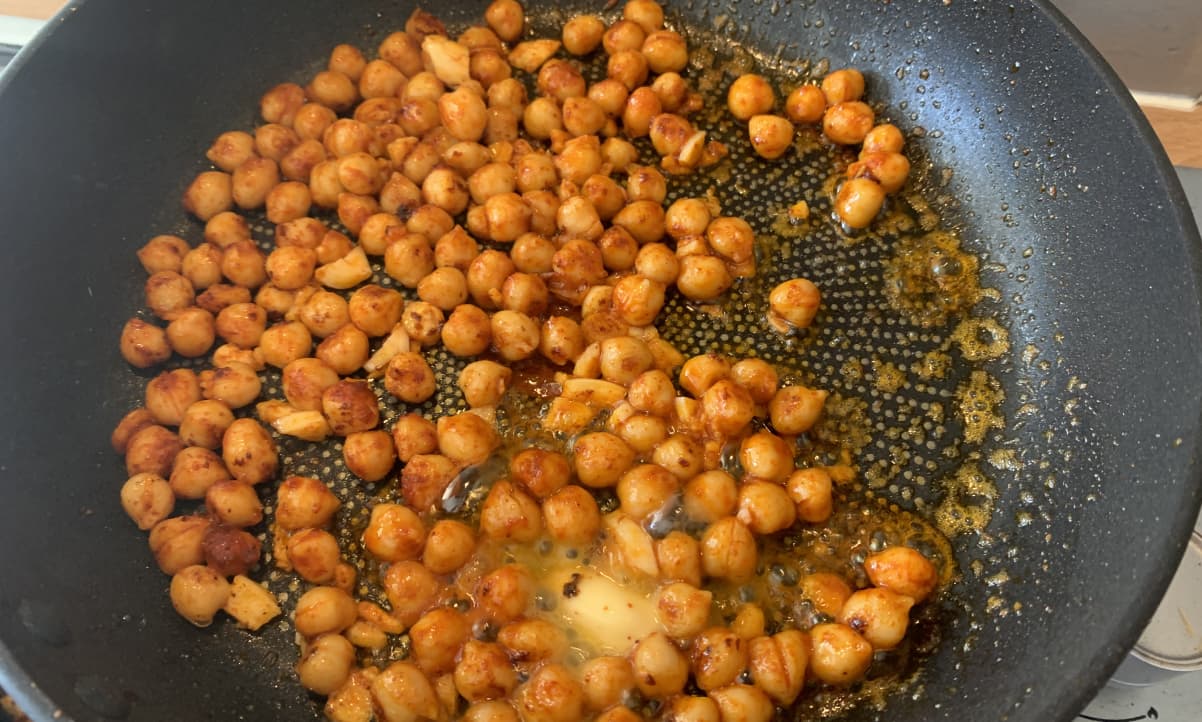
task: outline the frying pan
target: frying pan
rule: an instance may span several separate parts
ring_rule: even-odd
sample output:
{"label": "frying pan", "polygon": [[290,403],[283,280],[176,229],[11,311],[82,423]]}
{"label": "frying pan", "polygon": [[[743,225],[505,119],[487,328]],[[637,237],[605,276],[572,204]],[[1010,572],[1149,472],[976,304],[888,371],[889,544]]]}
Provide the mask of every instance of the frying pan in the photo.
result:
{"label": "frying pan", "polygon": [[[1085,40],[1046,2],[712,2],[672,5],[676,17],[763,52],[766,63],[820,59],[867,69],[871,96],[910,135],[924,171],[918,181],[981,261],[982,283],[997,291],[980,306],[1010,330],[1010,351],[986,366],[1005,393],[1005,428],[989,430],[979,467],[999,489],[990,525],[953,539],[964,575],[948,607],[939,645],[910,689],[889,699],[884,711],[863,705],[845,715],[854,720],[1068,720],[1083,707],[1134,641],[1174,571],[1198,511],[1202,329],[1199,304],[1199,237],[1172,169],[1126,91]],[[0,471],[0,682],[35,719],[309,719],[318,709],[292,679],[293,644],[276,626],[253,638],[230,629],[199,633],[169,611],[163,577],[116,501],[123,469],[106,442],[113,424],[138,401],[143,380],[122,362],[115,346],[120,327],[137,305],[142,280],[131,253],[155,232],[197,232],[183,222],[177,199],[211,138],[226,128],[254,126],[257,96],[272,83],[306,78],[336,42],[359,40],[367,48],[409,16],[407,1],[257,3],[211,0],[204,3],[80,2],[61,12],[0,80],[0,205],[5,237],[0,273],[4,348]],[[860,307],[878,331],[846,346],[886,351],[907,341],[887,315],[874,318],[871,299]],[[449,19],[479,16],[483,5],[454,1],[430,8]],[[902,482],[879,493],[913,507]],[[942,487],[935,477],[923,492],[937,503]]]}

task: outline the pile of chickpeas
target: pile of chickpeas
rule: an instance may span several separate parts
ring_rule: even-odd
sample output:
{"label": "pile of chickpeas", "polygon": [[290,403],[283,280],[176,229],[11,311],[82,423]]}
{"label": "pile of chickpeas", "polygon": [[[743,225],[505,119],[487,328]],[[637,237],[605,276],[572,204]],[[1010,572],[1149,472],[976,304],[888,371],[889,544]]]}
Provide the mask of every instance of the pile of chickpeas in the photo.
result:
{"label": "pile of chickpeas", "polygon": [[[214,166],[189,184],[182,203],[204,226],[201,244],[159,235],[139,249],[149,315],[130,319],[121,333],[121,354],[136,368],[155,368],[176,356],[208,363],[163,370],[146,384],[144,404],[122,418],[111,439],[129,471],[120,502],[148,539],[178,613],[202,627],[223,611],[252,631],[282,613],[273,596],[248,578],[269,543],[274,564],[305,582],[291,618],[301,641],[298,676],[336,722],[427,719],[506,720],[767,720],[810,687],[845,687],[863,679],[875,656],[902,643],[912,606],[930,598],[940,578],[934,563],[900,544],[870,555],[862,566],[871,585],[859,590],[837,573],[809,573],[797,589],[824,621],[809,628],[777,628],[775,611],[748,601],[724,621],[717,599],[761,573],[759,547],[789,529],[827,522],[848,467],[797,467],[794,441],[820,420],[827,393],[781,382],[767,362],[706,354],[685,360],[653,327],[670,294],[708,302],[756,272],[756,234],[743,219],[722,215],[714,199],[684,198],[665,206],[668,178],[713,165],[727,152],[688,119],[704,105],[685,77],[689,47],[654,0],[628,0],[616,22],[585,14],[565,23],[561,40],[528,38],[523,9],[515,0],[494,0],[480,25],[451,38],[440,21],[419,9],[368,58],[352,45],[339,45],[308,85],[280,84],[261,97],[262,126],[220,134],[206,154]],[[875,124],[859,72],[845,68],[793,91],[776,117],[774,89],[759,75],[742,75],[729,87],[728,109],[747,124],[751,146],[767,160],[789,152],[796,123],[819,123],[832,143],[864,145],[836,199],[836,213],[850,228],[866,227],[909,174],[898,130]],[[513,550],[537,548],[578,558],[654,600],[658,629],[619,654],[582,653],[547,612],[537,571],[511,560]],[[338,437],[346,468],[364,482],[386,484],[358,541],[379,578],[363,580],[333,531],[342,501],[325,480],[281,475],[280,436],[315,442]],[[541,423],[557,442],[536,447],[502,442],[496,416],[524,366],[552,367],[555,392]],[[456,379],[468,410],[436,419],[403,412],[382,429],[382,406],[422,405],[440,389],[426,351],[439,344],[453,356],[471,359]],[[463,472],[501,455],[508,473],[491,484],[473,523],[439,513],[448,488]],[[822,302],[817,286],[800,277],[780,284],[769,295],[770,316],[781,329],[810,327]],[[271,253],[260,251],[244,213],[261,213],[276,227]],[[606,79],[587,84],[576,59],[606,56]],[[380,668],[369,660],[405,635],[409,656]],[[284,399],[262,400],[265,373],[277,374]],[[640,137],[648,137],[660,166],[640,165]],[[387,605],[354,596],[365,584],[380,589]],[[265,490],[275,514],[262,538]],[[395,288],[371,282],[382,270]]]}

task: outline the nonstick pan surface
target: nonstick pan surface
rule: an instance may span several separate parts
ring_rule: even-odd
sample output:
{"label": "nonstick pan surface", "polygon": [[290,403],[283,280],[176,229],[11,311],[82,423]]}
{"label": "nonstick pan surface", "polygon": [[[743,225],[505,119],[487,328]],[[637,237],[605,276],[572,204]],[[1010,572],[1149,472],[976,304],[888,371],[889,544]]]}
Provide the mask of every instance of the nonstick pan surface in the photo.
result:
{"label": "nonstick pan surface", "polygon": [[[989,429],[981,445],[942,442],[886,479],[875,492],[906,507],[936,508],[956,486],[948,482],[969,461],[997,490],[988,527],[954,537],[963,577],[948,605],[940,645],[908,692],[848,713],[848,719],[933,720],[1068,720],[1087,702],[1134,640],[1170,579],[1198,511],[1202,333],[1198,293],[1199,240],[1180,188],[1150,130],[1116,77],[1056,11],[1039,2],[786,3],[742,1],[669,5],[670,15],[704,30],[716,50],[735,43],[804,76],[803,60],[864,68],[873,100],[913,138],[922,192],[981,261],[981,283],[991,290],[976,311],[1008,329],[1009,351],[979,368],[996,380],[1004,426]],[[116,501],[123,471],[107,440],[113,424],[139,400],[144,379],[129,370],[115,348],[119,328],[137,306],[142,279],[132,252],[154,233],[188,230],[177,198],[219,131],[254,126],[258,95],[275,82],[304,80],[336,42],[373,43],[403,23],[413,6],[406,3],[243,3],[215,0],[201,4],[82,2],[63,11],[0,80],[0,216],[6,225],[0,284],[4,340],[0,526],[0,683],[37,719],[309,719],[318,710],[292,678],[292,635],[277,628],[251,639],[231,629],[200,634],[169,610],[163,577]],[[839,374],[847,359],[895,359],[940,343],[943,337],[890,316],[866,283],[884,273],[873,245],[846,246],[823,238],[800,264],[836,287],[828,334],[803,352],[812,372],[887,420],[925,393],[919,387],[886,397]],[[766,224],[790,195],[788,178],[729,194],[732,209]],[[479,16],[484,4],[452,3],[428,8],[451,21]],[[701,346],[712,341],[681,320],[668,333]],[[867,445],[867,467],[890,456],[889,443]]]}

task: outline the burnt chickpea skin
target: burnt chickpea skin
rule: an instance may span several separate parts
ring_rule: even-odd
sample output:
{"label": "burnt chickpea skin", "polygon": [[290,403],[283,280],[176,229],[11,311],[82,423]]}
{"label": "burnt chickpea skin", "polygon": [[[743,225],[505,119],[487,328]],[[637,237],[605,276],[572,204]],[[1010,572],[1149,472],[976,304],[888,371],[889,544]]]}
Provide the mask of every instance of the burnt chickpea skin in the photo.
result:
{"label": "burnt chickpea skin", "polygon": [[270,434],[255,419],[243,418],[232,422],[223,435],[222,444],[222,457],[230,473],[235,479],[250,484],[257,484],[269,480],[275,476],[279,462],[277,447]]}
{"label": "burnt chickpea skin", "polygon": [[141,473],[153,473],[163,477],[169,476],[174,459],[184,447],[178,435],[157,424],[150,424],[136,432],[130,437],[125,454],[126,470],[129,476]]}
{"label": "burnt chickpea skin", "polygon": [[415,456],[434,453],[437,449],[437,436],[435,424],[417,413],[410,413],[397,418],[391,431],[397,456],[402,462],[408,462]]}
{"label": "burnt chickpea skin", "polygon": [[423,356],[415,352],[403,352],[394,356],[388,365],[385,373],[384,384],[389,393],[401,400],[413,404],[422,403],[433,395],[437,389],[437,383],[432,370]]}
{"label": "burnt chickpea skin", "polygon": [[220,525],[212,525],[207,529],[202,541],[202,549],[207,567],[223,577],[246,574],[258,563],[261,551],[261,544],[255,536],[241,529]]}
{"label": "burnt chickpea skin", "polygon": [[434,305],[421,301],[406,303],[401,322],[402,326],[409,336],[411,341],[421,346],[431,346],[440,339],[441,329],[445,318],[443,312]]}
{"label": "burnt chickpea skin", "polygon": [[396,453],[392,438],[387,431],[377,430],[348,434],[343,444],[343,457],[348,469],[363,481],[376,482],[382,480],[391,472],[396,460]]}
{"label": "burnt chickpea skin", "polygon": [[334,434],[344,436],[355,432],[372,430],[379,422],[379,410],[376,396],[365,381],[345,379],[325,389],[322,395],[322,410],[326,417]]}

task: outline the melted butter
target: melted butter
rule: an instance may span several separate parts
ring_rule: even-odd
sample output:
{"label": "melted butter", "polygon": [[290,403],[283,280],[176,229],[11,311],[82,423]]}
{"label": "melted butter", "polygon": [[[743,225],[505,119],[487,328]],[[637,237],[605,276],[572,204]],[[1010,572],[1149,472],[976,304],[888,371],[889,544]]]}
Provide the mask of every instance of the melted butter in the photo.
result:
{"label": "melted butter", "polygon": [[888,361],[884,361],[879,358],[873,358],[874,384],[878,390],[888,393],[894,393],[903,387],[906,381],[906,376],[904,371],[896,365]]}
{"label": "melted butter", "polygon": [[894,256],[885,263],[885,294],[891,306],[915,324],[924,327],[932,327],[945,324],[951,316],[967,311],[981,299],[981,290],[978,278],[978,259],[960,249],[960,239],[948,231],[936,231],[925,235],[904,237],[896,245]]}
{"label": "melted butter", "polygon": [[665,630],[658,618],[656,605],[650,593],[640,585],[624,579],[621,583],[598,571],[584,566],[564,564],[544,570],[541,578],[557,596],[557,605],[546,615],[598,654],[626,656],[637,642],[655,632]]}
{"label": "melted butter", "polygon": [[935,511],[934,518],[939,529],[949,537],[971,532],[983,532],[991,521],[998,494],[996,486],[980,470],[976,464],[971,462],[963,465],[954,476],[943,481],[945,496]]}
{"label": "melted butter", "polygon": [[983,370],[974,370],[966,381],[956,389],[956,411],[964,426],[964,440],[970,443],[981,443],[989,429],[1000,429],[1004,427],[1004,419],[999,408],[1006,395],[998,380]]}
{"label": "melted butter", "polygon": [[957,326],[952,335],[952,339],[959,345],[962,354],[967,360],[977,362],[997,359],[1009,351],[1009,332],[992,318],[965,318]]}

